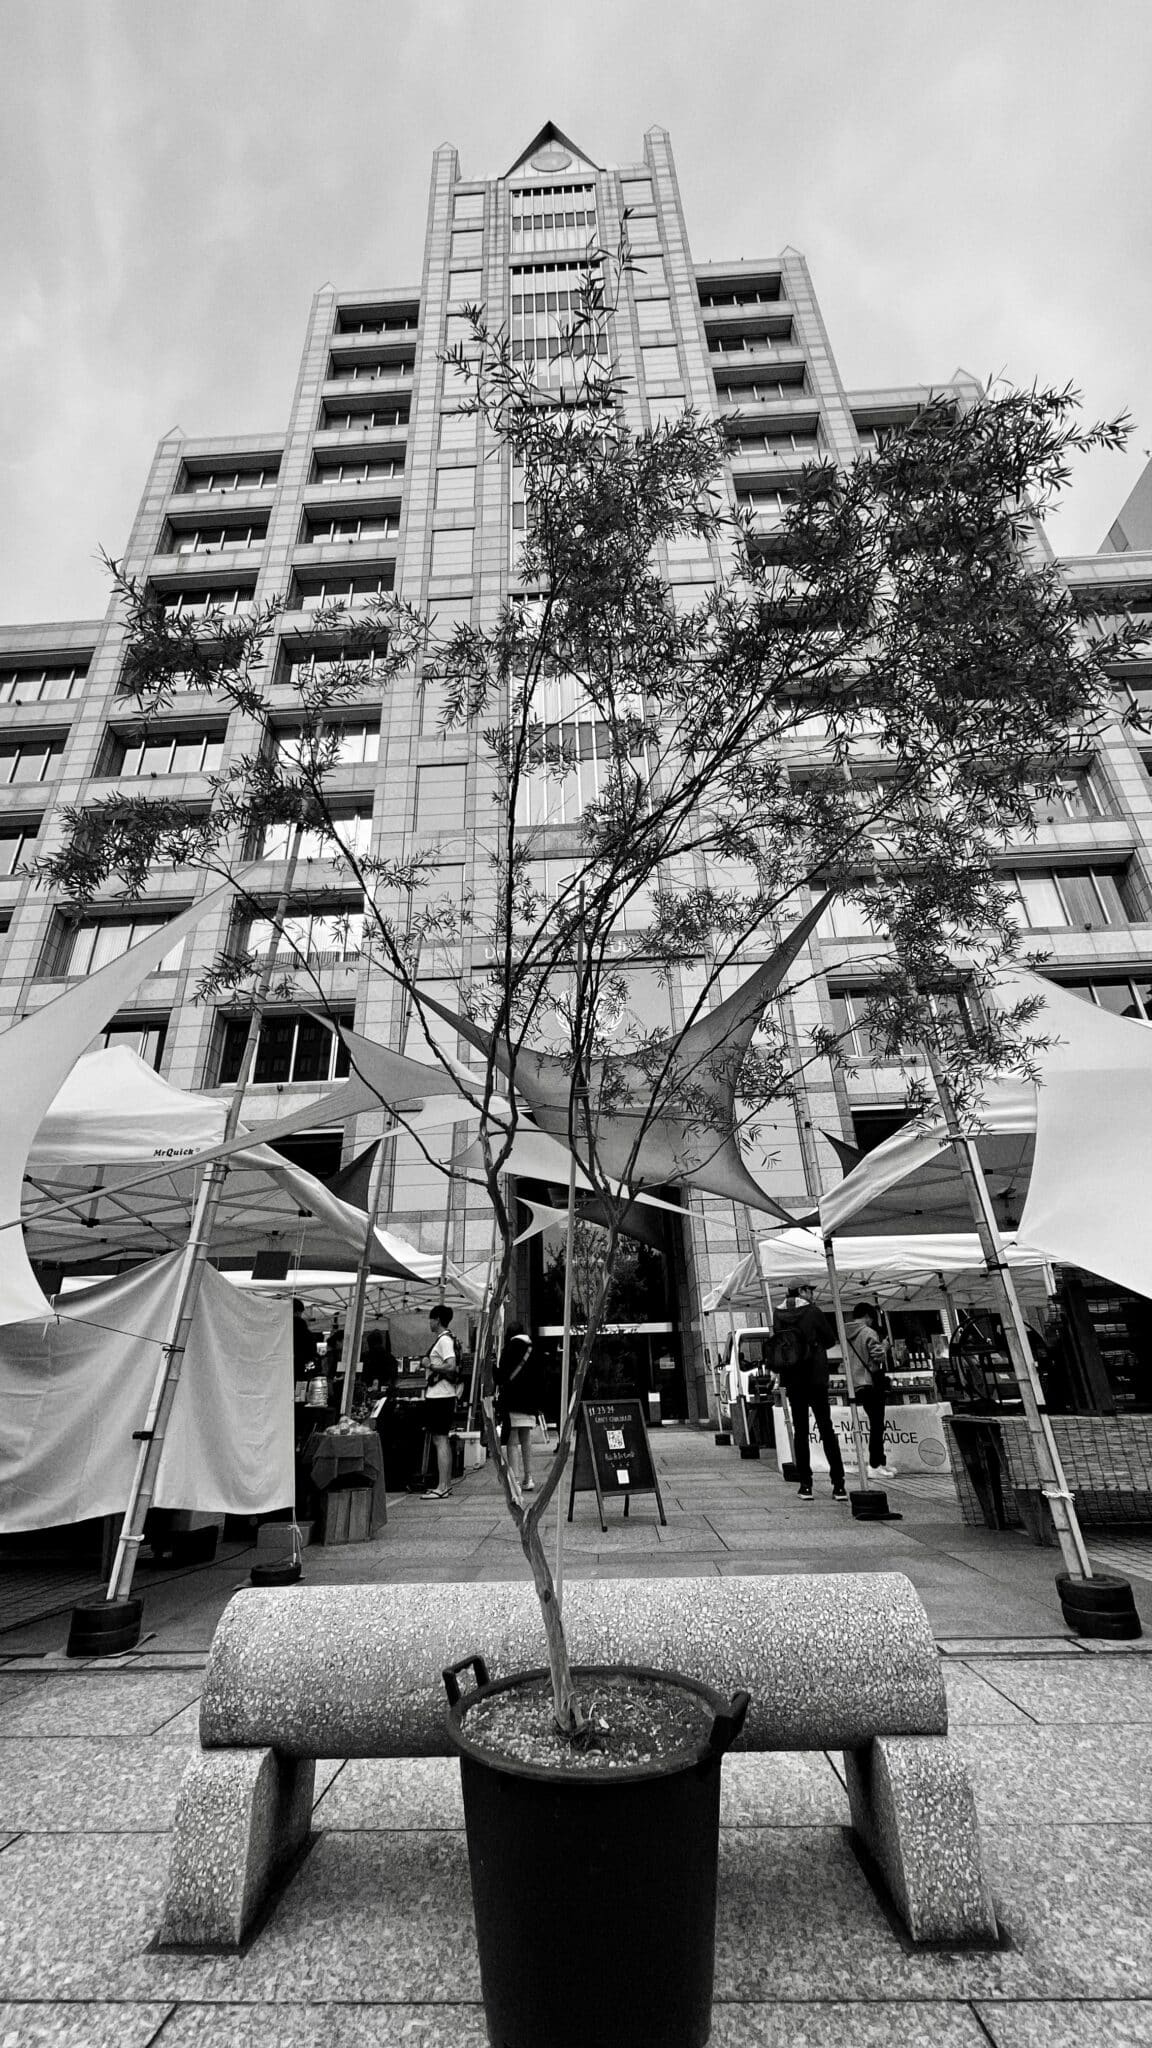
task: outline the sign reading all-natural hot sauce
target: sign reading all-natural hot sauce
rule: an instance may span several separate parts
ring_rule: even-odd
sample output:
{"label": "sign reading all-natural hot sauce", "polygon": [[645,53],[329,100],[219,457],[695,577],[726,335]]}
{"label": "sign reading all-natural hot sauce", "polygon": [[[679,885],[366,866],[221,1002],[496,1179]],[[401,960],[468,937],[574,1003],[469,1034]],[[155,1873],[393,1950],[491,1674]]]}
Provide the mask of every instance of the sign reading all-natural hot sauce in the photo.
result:
{"label": "sign reading all-natural hot sauce", "polygon": [[642,1404],[639,1399],[591,1400],[583,1403],[573,1459],[568,1516],[572,1521],[576,1491],[595,1490],[602,1529],[607,1529],[604,1512],[605,1497],[623,1496],[625,1517],[632,1493],[650,1492],[655,1495],[660,1521],[667,1525],[654,1465]]}

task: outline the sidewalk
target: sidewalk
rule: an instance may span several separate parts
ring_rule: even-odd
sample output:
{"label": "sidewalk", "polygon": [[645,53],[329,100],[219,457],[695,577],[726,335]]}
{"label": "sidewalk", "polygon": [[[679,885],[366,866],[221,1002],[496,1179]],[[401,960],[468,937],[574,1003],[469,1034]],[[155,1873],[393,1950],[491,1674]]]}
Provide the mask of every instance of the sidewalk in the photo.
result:
{"label": "sidewalk", "polygon": [[[735,1756],[725,1763],[714,2048],[989,2048],[1111,2048],[1152,2041],[1152,1659],[1147,1644],[1088,1644],[1066,1634],[1053,1584],[1060,1556],[1016,1536],[964,1529],[945,1481],[896,1479],[888,1490],[903,1522],[861,1525],[822,1493],[805,1507],[767,1461],[743,1462],[701,1433],[667,1429],[652,1436],[669,1525],[660,1528],[650,1498],[609,1504],[609,1534],[600,1533],[593,1494],[579,1495],[565,1555],[568,1576],[903,1570],[919,1589],[944,1655],[953,1733],[974,1778],[992,1887],[1007,1940],[999,1952],[913,1952],[871,1891],[849,1846],[840,1756]],[[327,1765],[319,1770],[315,1847],[243,1957],[150,1955],[177,1787],[192,1742],[204,1657],[222,1606],[246,1580],[251,1554],[146,1584],[146,1640],[126,1659],[80,1667],[62,1658],[66,1615],[0,1635],[0,2043],[256,2048],[281,2042],[314,2048],[484,2042],[455,1765],[445,1760]],[[477,1471],[442,1504],[401,1497],[374,1543],[305,1553],[309,1584],[519,1578],[525,1569],[490,1470]],[[1146,1544],[1121,1538],[1146,1627],[1152,1632],[1152,1575]]]}

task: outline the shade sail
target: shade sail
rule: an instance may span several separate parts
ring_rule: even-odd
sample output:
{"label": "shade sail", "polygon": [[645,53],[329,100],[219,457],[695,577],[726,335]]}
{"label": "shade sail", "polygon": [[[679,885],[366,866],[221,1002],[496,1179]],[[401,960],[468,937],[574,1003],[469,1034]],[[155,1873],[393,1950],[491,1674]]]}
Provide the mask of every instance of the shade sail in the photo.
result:
{"label": "shade sail", "polygon": [[[976,1233],[838,1236],[834,1244],[836,1267],[843,1283],[891,1304],[939,1294],[941,1277],[949,1290],[955,1287],[966,1296],[987,1281]],[[764,1311],[764,1285],[776,1298],[789,1281],[808,1280],[823,1298],[831,1298],[824,1243],[819,1231],[798,1229],[776,1233],[760,1241],[759,1256],[748,1254],[706,1298],[706,1312],[751,1313],[759,1317]],[[1043,1298],[1043,1257],[1033,1247],[1008,1239],[1004,1243],[1009,1263],[1019,1276],[1034,1275],[1034,1286],[1024,1292]]]}
{"label": "shade sail", "polygon": [[[0,1531],[47,1528],[124,1510],[138,1455],[132,1432],[143,1429],[162,1351],[171,1338],[183,1261],[175,1255],[75,1295],[57,1319],[0,1328]],[[268,1513],[292,1504],[294,1498],[292,1333],[289,1302],[247,1298],[209,1268],[204,1276],[157,1474],[156,1506],[240,1514]]]}
{"label": "shade sail", "polygon": [[231,891],[232,883],[203,897],[186,911],[164,923],[147,938],[12,1027],[2,1038],[5,1083],[0,1108],[0,1321],[49,1314],[48,1304],[32,1273],[20,1227],[21,1187],[27,1157],[39,1126],[75,1064],[95,1037],[178,942]]}
{"label": "shade sail", "polygon": [[[606,1090],[620,1106],[596,1114],[609,1070],[605,1060],[592,1060],[588,1091],[595,1119],[596,1164],[600,1173],[630,1186],[684,1184],[776,1215],[789,1224],[793,1219],[751,1175],[740,1152],[736,1104],[740,1072],[761,1017],[827,906],[827,896],[821,898],[758,969],[729,997],[684,1031],[674,1047],[675,1074],[695,1104],[691,1118],[669,1114],[650,1117],[644,1106],[651,1098],[654,1083],[639,1060],[620,1057]],[[568,1144],[572,1087],[570,1064],[561,1056],[525,1048],[516,1055],[514,1086],[541,1130]],[[425,996],[426,1007],[454,1027],[471,1044],[487,1055],[492,1037],[483,1027]],[[511,1066],[505,1048],[496,1047],[497,1063],[506,1074]],[[576,1150],[585,1168],[591,1164],[578,1136]]]}

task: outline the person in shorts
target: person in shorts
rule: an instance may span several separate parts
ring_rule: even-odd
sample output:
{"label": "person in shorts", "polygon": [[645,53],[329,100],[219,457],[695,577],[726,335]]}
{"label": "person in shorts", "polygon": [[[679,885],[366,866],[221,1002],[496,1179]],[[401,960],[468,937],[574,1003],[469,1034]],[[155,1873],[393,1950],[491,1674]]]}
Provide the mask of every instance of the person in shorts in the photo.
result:
{"label": "person in shorts", "polygon": [[451,1495],[451,1454],[450,1435],[459,1389],[459,1366],[455,1344],[449,1332],[454,1310],[444,1305],[437,1305],[430,1310],[430,1325],[433,1339],[427,1358],[427,1382],[424,1401],[424,1422],[433,1442],[437,1466],[437,1484],[426,1491],[422,1498],[430,1500],[444,1500]]}

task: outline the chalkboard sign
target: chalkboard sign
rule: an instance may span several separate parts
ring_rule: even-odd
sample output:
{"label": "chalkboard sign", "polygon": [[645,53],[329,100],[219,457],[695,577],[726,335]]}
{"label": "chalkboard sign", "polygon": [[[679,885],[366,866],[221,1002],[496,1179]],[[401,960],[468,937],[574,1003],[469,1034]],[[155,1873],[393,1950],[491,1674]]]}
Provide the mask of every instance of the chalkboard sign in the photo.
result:
{"label": "chalkboard sign", "polygon": [[607,1529],[604,1512],[605,1497],[623,1496],[625,1517],[632,1493],[654,1492],[661,1524],[667,1524],[654,1466],[642,1404],[638,1399],[585,1401],[582,1405],[573,1458],[568,1517],[572,1521],[576,1491],[595,1490],[602,1531]]}

